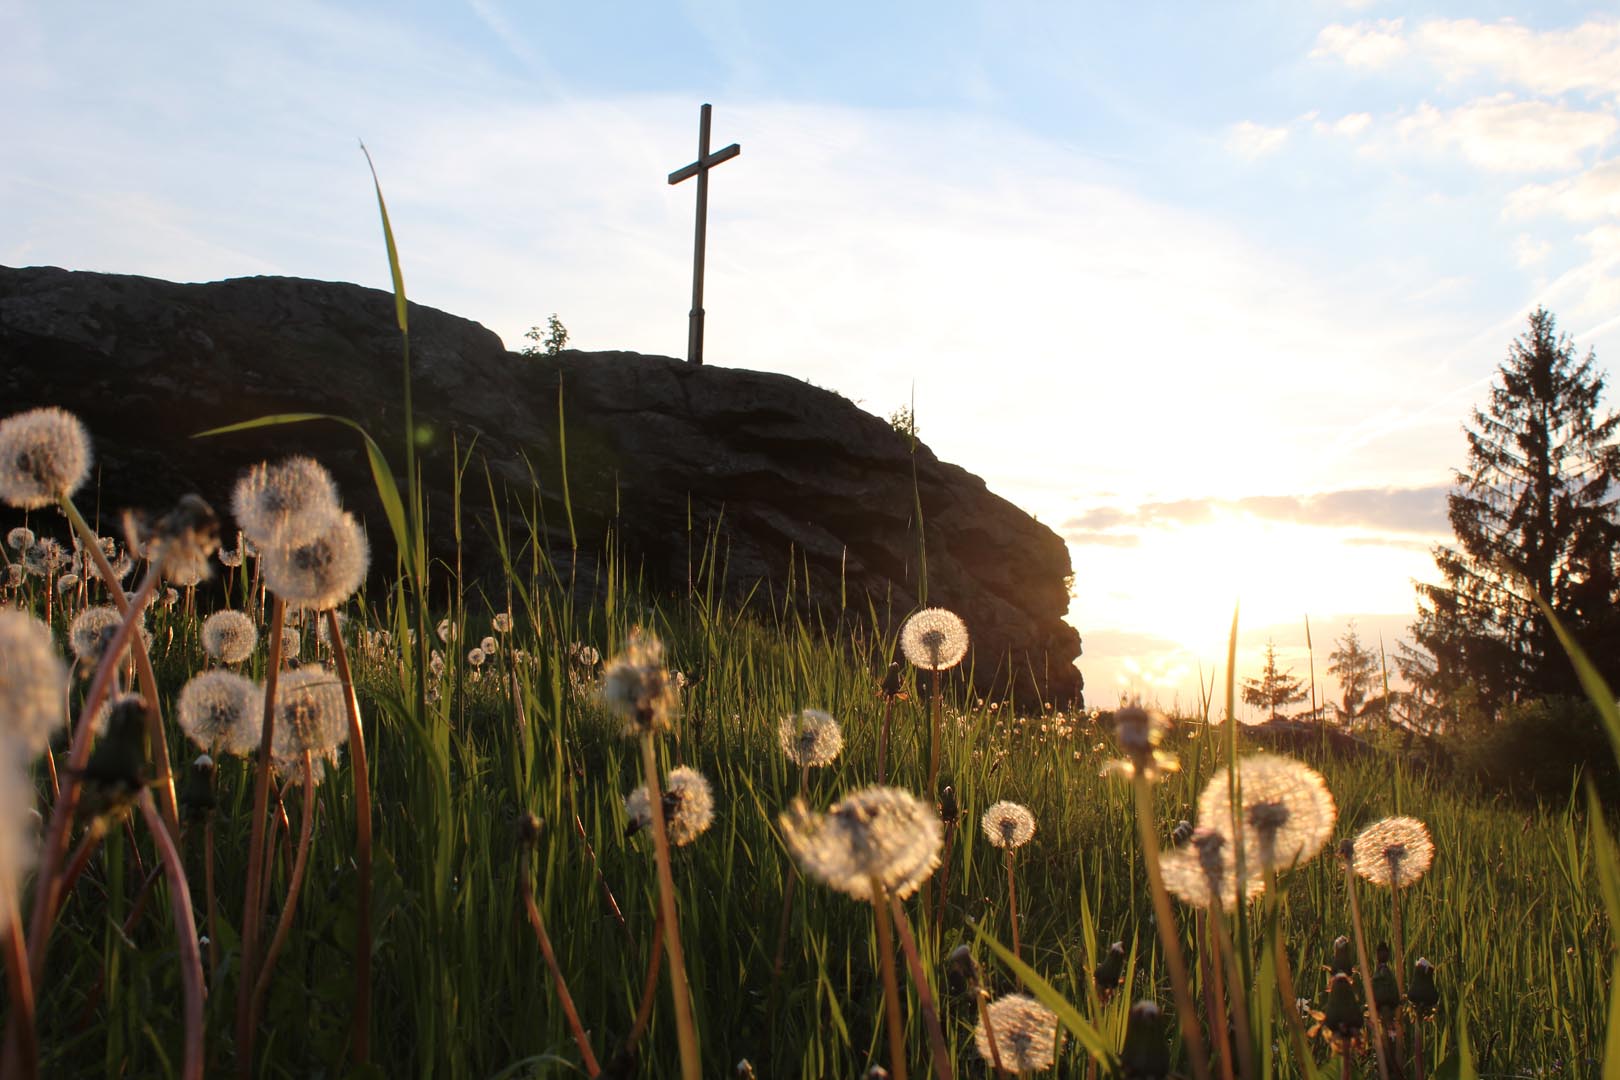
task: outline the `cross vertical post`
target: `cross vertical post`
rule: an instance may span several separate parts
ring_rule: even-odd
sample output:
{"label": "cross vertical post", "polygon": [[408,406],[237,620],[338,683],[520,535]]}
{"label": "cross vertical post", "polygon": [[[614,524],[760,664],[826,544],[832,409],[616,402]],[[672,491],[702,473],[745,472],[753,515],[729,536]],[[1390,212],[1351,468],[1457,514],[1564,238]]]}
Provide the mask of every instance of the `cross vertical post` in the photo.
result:
{"label": "cross vertical post", "polygon": [[740,154],[740,145],[732,144],[711,155],[709,150],[712,106],[706,103],[701,106],[698,156],[694,162],[670,174],[667,181],[672,186],[696,175],[697,180],[697,202],[695,228],[692,302],[689,314],[688,361],[694,364],[702,365],[704,319],[703,298],[703,281],[706,246],[706,225],[709,169]]}

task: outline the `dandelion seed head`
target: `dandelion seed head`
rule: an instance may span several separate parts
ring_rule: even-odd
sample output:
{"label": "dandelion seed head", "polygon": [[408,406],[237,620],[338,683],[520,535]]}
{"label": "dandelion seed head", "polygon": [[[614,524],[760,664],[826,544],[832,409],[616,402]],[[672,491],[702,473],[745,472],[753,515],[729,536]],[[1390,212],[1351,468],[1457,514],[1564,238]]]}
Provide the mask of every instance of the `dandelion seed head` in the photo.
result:
{"label": "dandelion seed head", "polygon": [[[1165,888],[1183,902],[1194,907],[1209,909],[1218,901],[1223,910],[1233,910],[1238,904],[1239,878],[1235,846],[1223,832],[1211,827],[1195,830],[1186,846],[1162,854],[1160,860],[1161,872]],[[1265,879],[1250,875],[1241,880],[1243,894],[1247,899],[1264,891]]]}
{"label": "dandelion seed head", "polygon": [[60,543],[50,538],[40,538],[22,552],[22,566],[29,574],[39,577],[47,577],[67,566],[73,560],[68,552]]}
{"label": "dandelion seed head", "polygon": [[492,658],[497,654],[498,648],[498,644],[496,640],[493,636],[486,636],[480,643],[479,647],[485,654],[486,658]]}
{"label": "dandelion seed head", "polygon": [[605,708],[624,722],[624,734],[630,736],[666,730],[671,726],[678,709],[678,691],[673,679],[663,665],[663,647],[658,638],[637,628],[632,631],[624,652],[611,661],[604,672],[598,698]]}
{"label": "dandelion seed head", "polygon": [[918,669],[934,671],[949,669],[962,661],[969,644],[969,634],[963,621],[951,611],[941,608],[928,608],[913,614],[903,626],[900,638],[901,649],[908,662]]}
{"label": "dandelion seed head", "polygon": [[206,653],[215,660],[228,664],[241,663],[251,655],[258,639],[258,631],[252,619],[241,611],[231,610],[220,610],[209,616],[203,623],[201,629],[201,640]]}
{"label": "dandelion seed head", "polygon": [[[1246,862],[1253,861],[1243,872],[1257,874],[1282,872],[1315,858],[1331,837],[1338,815],[1334,799],[1319,773],[1299,761],[1281,755],[1261,753],[1239,758],[1238,767],[1241,807],[1239,816]],[[1203,826],[1229,833],[1234,825],[1229,778],[1223,771],[1210,779],[1198,801],[1198,819]]]}
{"label": "dandelion seed head", "polygon": [[77,574],[67,573],[60,576],[55,584],[59,593],[65,594],[77,588],[81,580]]}
{"label": "dandelion seed head", "polygon": [[36,539],[35,534],[27,527],[17,526],[8,531],[6,541],[8,546],[17,551],[21,551],[32,545]]}
{"label": "dandelion seed head", "polygon": [[600,653],[595,647],[575,641],[569,648],[569,657],[576,665],[586,668],[593,668],[601,661]]}
{"label": "dandelion seed head", "polygon": [[[345,692],[338,676],[319,666],[311,665],[280,673],[276,688],[274,730],[272,734],[272,754],[278,771],[291,776],[300,774],[302,754],[306,750],[314,757],[336,763],[338,749],[348,738]],[[260,687],[255,710],[263,714],[263,691]]]}
{"label": "dandelion seed head", "polygon": [[266,549],[264,577],[267,587],[289,605],[316,611],[330,610],[348,599],[363,584],[369,564],[369,547],[364,533],[353,515],[345,512],[328,519],[327,528],[298,545],[277,545]]}
{"label": "dandelion seed head", "polygon": [[508,612],[503,612],[495,615],[492,620],[492,627],[496,633],[505,633],[510,632],[512,625],[512,615]]}
{"label": "dandelion seed head", "polygon": [[283,658],[297,656],[301,653],[302,639],[301,633],[296,627],[284,626],[281,635],[281,651]]}
{"label": "dandelion seed head", "polygon": [[[666,834],[671,845],[680,846],[690,844],[712,825],[714,805],[711,788],[707,780],[699,771],[681,765],[672,770],[666,779],[662,796]],[[643,785],[632,791],[625,801],[627,815],[637,828],[651,829],[652,821],[647,787]]]}
{"label": "dandelion seed head", "polygon": [[176,711],[179,727],[205,753],[222,753],[245,756],[258,748],[262,726],[262,699],[257,685],[247,677],[229,670],[217,669],[196,675],[184,685],[178,698]]}
{"label": "dandelion seed head", "polygon": [[481,648],[473,648],[468,653],[466,657],[467,663],[472,667],[477,668],[482,666],[486,658],[485,651]]}
{"label": "dandelion seed head", "polygon": [[[70,625],[68,639],[70,647],[75,655],[87,668],[99,662],[107,648],[111,646],[123,622],[123,616],[112,605],[98,605],[87,608],[76,617]],[[150,643],[150,632],[143,624],[136,628],[144,641]],[[130,655],[127,646],[120,661]]]}
{"label": "dandelion seed head", "polygon": [[36,509],[55,503],[59,498],[71,496],[87,479],[92,458],[88,433],[80,420],[71,413],[56,407],[44,407],[13,415],[0,422],[0,500],[19,509]]}
{"label": "dandelion seed head", "polygon": [[988,808],[981,818],[981,828],[992,846],[1008,850],[1014,850],[1024,845],[1033,837],[1036,826],[1035,818],[1029,809],[1013,801],[999,801]]}
{"label": "dandelion seed head", "polygon": [[228,550],[223,548],[217,553],[217,557],[223,566],[234,569],[241,566],[243,561],[243,553],[239,550]]}
{"label": "dandelion seed head", "polygon": [[1430,868],[1436,850],[1427,828],[1422,821],[1411,817],[1395,816],[1376,822],[1360,832],[1353,841],[1353,868],[1358,875],[1376,885],[1406,887],[1418,881]]}
{"label": "dandelion seed head", "polygon": [[998,1054],[1003,1069],[1015,1072],[1042,1071],[1052,1068],[1059,1045],[1058,1017],[1032,997],[1021,994],[1009,994],[990,1002],[986,1008],[996,1041],[993,1054],[989,1035],[982,1021],[975,1026],[974,1037],[979,1054],[987,1062],[992,1062]]}
{"label": "dandelion seed head", "polygon": [[874,882],[902,900],[916,891],[938,865],[942,838],[942,825],[934,810],[906,791],[874,785],[845,797],[823,814],[809,811],[800,800],[778,818],[788,847],[806,874],[858,900],[872,899]]}
{"label": "dandelion seed head", "polygon": [[232,496],[232,509],[240,530],[255,543],[266,549],[298,546],[326,532],[332,519],[340,513],[336,487],[328,471],[313,459],[305,456],[293,456],[274,464],[264,462],[252,467],[239,479]]}
{"label": "dandelion seed head", "polygon": [[783,717],[778,724],[778,735],[781,747],[791,762],[802,767],[821,767],[832,764],[843,748],[843,737],[840,723],[829,712],[813,709],[805,709],[798,713]]}
{"label": "dandelion seed head", "polygon": [[0,731],[25,751],[24,757],[29,758],[45,750],[52,735],[63,726],[67,669],[56,649],[49,628],[32,615],[13,608],[0,608]]}

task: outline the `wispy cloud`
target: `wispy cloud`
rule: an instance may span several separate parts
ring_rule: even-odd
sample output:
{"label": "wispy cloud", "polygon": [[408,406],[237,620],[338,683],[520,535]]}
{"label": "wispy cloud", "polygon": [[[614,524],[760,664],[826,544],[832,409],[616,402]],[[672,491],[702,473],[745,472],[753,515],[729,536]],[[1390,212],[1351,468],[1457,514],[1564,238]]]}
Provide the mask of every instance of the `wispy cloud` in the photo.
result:
{"label": "wispy cloud", "polygon": [[1396,122],[1394,129],[1403,145],[1431,152],[1454,152],[1473,165],[1496,172],[1563,171],[1581,167],[1588,153],[1608,143],[1620,126],[1613,112],[1575,109],[1542,100],[1518,100],[1509,92],[1443,110],[1425,102]]}
{"label": "wispy cloud", "polygon": [[1237,156],[1249,160],[1255,160],[1269,155],[1280,149],[1287,140],[1289,132],[1286,127],[1264,125],[1250,121],[1243,121],[1233,126],[1229,131],[1226,141],[1227,150]]}
{"label": "wispy cloud", "polygon": [[1377,488],[1351,489],[1301,495],[1266,495],[1229,499],[1212,498],[1151,502],[1128,508],[1109,506],[1095,508],[1064,522],[1060,530],[1075,544],[1097,544],[1100,536],[1131,536],[1133,530],[1195,525],[1212,521],[1219,512],[1245,514],[1261,519],[1324,527],[1359,528],[1430,535],[1450,531],[1446,515],[1446,486],[1411,488]]}
{"label": "wispy cloud", "polygon": [[1332,24],[1320,31],[1315,46],[1309,55],[1317,59],[1334,59],[1356,68],[1380,68],[1386,66],[1407,53],[1409,46],[1403,30],[1404,23],[1401,18],[1349,24]]}
{"label": "wispy cloud", "polygon": [[1575,175],[1548,183],[1528,185],[1515,190],[1508,200],[1507,209],[1510,214],[1523,217],[1551,213],[1579,222],[1620,218],[1620,158],[1611,158]]}

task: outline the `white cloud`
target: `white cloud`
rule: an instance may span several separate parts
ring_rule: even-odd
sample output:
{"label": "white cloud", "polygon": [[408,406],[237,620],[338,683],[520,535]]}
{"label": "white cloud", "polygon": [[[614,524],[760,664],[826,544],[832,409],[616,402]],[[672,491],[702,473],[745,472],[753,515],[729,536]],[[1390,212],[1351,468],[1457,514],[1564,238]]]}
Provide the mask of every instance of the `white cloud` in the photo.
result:
{"label": "white cloud", "polygon": [[1507,210],[1510,215],[1524,217],[1545,214],[1556,214],[1575,221],[1582,222],[1620,216],[1620,158],[1611,158],[1575,175],[1549,183],[1528,185],[1520,188],[1509,196]]}
{"label": "white cloud", "polygon": [[1516,262],[1522,269],[1544,264],[1551,252],[1551,244],[1543,238],[1539,238],[1527,233],[1521,233],[1516,237],[1514,249]]}
{"label": "white cloud", "polygon": [[1247,160],[1255,160],[1273,153],[1281,148],[1289,133],[1287,128],[1267,126],[1250,121],[1243,121],[1233,126],[1229,131],[1226,141],[1228,151]]}
{"label": "white cloud", "polygon": [[1345,137],[1354,138],[1365,132],[1372,123],[1372,116],[1364,111],[1347,115],[1330,125],[1334,133]]}
{"label": "white cloud", "polygon": [[1516,100],[1508,93],[1443,110],[1425,102],[1397,122],[1395,129],[1402,142],[1432,151],[1454,151],[1476,166],[1498,172],[1567,170],[1581,167],[1584,153],[1606,145],[1620,125],[1613,113],[1578,110],[1539,100]]}
{"label": "white cloud", "polygon": [[1580,90],[1620,94],[1620,18],[1593,19],[1571,29],[1535,31],[1509,20],[1486,24],[1473,19],[1424,21],[1411,35],[1411,45],[1448,79],[1456,80],[1478,73],[1486,73],[1536,93],[1554,95]]}
{"label": "white cloud", "polygon": [[1359,68],[1383,68],[1408,52],[1408,43],[1403,34],[1403,19],[1397,18],[1353,25],[1333,24],[1319,32],[1316,45],[1310,53],[1311,58],[1339,59],[1349,66]]}

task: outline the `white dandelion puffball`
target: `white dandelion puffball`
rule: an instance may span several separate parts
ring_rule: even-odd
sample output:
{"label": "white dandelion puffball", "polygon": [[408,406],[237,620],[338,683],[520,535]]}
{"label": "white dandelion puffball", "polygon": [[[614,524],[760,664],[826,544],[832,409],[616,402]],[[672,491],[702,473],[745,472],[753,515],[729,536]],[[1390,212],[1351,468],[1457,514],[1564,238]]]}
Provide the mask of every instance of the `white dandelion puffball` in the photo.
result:
{"label": "white dandelion puffball", "polygon": [[837,757],[843,746],[842,730],[837,720],[830,713],[813,709],[805,709],[798,713],[783,717],[778,726],[778,737],[784,753],[793,763],[802,767],[821,767],[831,764]]}
{"label": "white dandelion puffball", "polygon": [[942,823],[933,809],[904,790],[874,785],[847,796],[823,814],[810,812],[800,800],[778,818],[788,848],[806,874],[860,901],[874,898],[874,884],[902,899],[912,895],[937,867],[942,843]]}
{"label": "white dandelion puffball", "polygon": [[316,535],[296,545],[276,545],[265,548],[264,577],[267,587],[290,606],[319,611],[331,609],[348,599],[364,582],[369,563],[369,546],[360,525],[350,513],[339,513],[328,520],[327,527]]}
{"label": "white dandelion puffball", "polygon": [[467,663],[472,667],[477,668],[482,666],[486,658],[486,654],[482,648],[474,648],[468,652],[466,659]]}
{"label": "white dandelion puffball", "polygon": [[512,625],[512,615],[508,612],[502,612],[493,616],[492,621],[492,627],[495,632],[504,634],[511,631]]}
{"label": "white dandelion puffball", "polygon": [[[1241,808],[1237,823],[1243,830],[1245,873],[1282,872],[1315,858],[1332,835],[1337,816],[1336,804],[1321,775],[1301,762],[1278,754],[1260,753],[1238,759]],[[1212,777],[1198,800],[1198,817],[1201,826],[1230,834],[1234,825],[1229,777],[1223,770]]]}
{"label": "white dandelion puffball", "polygon": [[301,653],[302,639],[301,633],[296,627],[284,626],[281,635],[281,651],[283,658],[297,656]]}
{"label": "white dandelion puffball", "polygon": [[26,527],[19,526],[11,529],[7,534],[6,542],[13,550],[21,551],[33,545],[36,540],[36,535]]}
{"label": "white dandelion puffball", "polygon": [[597,698],[605,708],[624,722],[624,735],[631,736],[668,729],[672,724],[678,708],[678,690],[672,677],[663,665],[663,646],[657,637],[637,629],[632,631],[624,652],[612,660],[605,669]]}
{"label": "white dandelion puffball", "polygon": [[1022,994],[1009,994],[989,1003],[986,1008],[995,1037],[995,1046],[993,1054],[989,1036],[982,1021],[975,1026],[974,1037],[978,1051],[985,1062],[993,1062],[998,1055],[1003,1069],[1018,1073],[1051,1069],[1054,1062],[1060,1039],[1057,1015],[1033,998]]}
{"label": "white dandelion puffball", "polygon": [[[701,773],[688,767],[681,766],[673,769],[665,780],[662,802],[667,840],[675,846],[684,846],[691,843],[711,826],[713,819],[714,801],[709,783]],[[638,828],[649,829],[653,826],[647,787],[642,784],[625,798],[626,814]]]}
{"label": "white dandelion puffball", "polygon": [[960,663],[965,655],[969,642],[968,630],[962,620],[952,612],[942,608],[927,608],[909,617],[902,630],[900,640],[902,650],[908,662],[918,669],[936,671],[948,669]]}
{"label": "white dandelion puffball", "polygon": [[92,458],[88,433],[78,417],[59,408],[45,407],[13,415],[0,422],[0,500],[19,509],[39,509],[71,495],[87,480]]}
{"label": "white dandelion puffball", "polygon": [[64,701],[67,684],[67,669],[54,644],[48,627],[30,614],[11,608],[0,608],[0,730],[25,752],[27,758],[44,751],[52,734],[65,723]]}
{"label": "white dandelion puffball", "polygon": [[234,610],[220,610],[209,616],[203,623],[201,630],[201,640],[206,653],[215,660],[228,664],[241,663],[251,655],[257,643],[258,631],[252,619],[242,612]]}
{"label": "white dandelion puffball", "polygon": [[[123,616],[112,605],[100,605],[87,608],[76,617],[70,625],[68,639],[70,647],[78,659],[88,667],[100,661],[104,652],[112,643],[123,623]],[[143,624],[138,626],[137,630],[144,642],[150,644],[150,632]],[[121,661],[131,655],[128,646],[119,660]]]}
{"label": "white dandelion puffball", "polygon": [[1009,801],[999,801],[986,810],[981,819],[982,831],[993,846],[1008,850],[1014,850],[1029,842],[1035,833],[1036,823],[1031,810],[1020,804]]}
{"label": "white dandelion puffball", "polygon": [[[1183,902],[1198,908],[1209,909],[1219,902],[1222,910],[1230,911],[1237,907],[1240,885],[1235,846],[1224,832],[1205,827],[1196,831],[1186,845],[1162,854],[1160,860],[1162,879],[1167,890]],[[1242,878],[1241,886],[1245,899],[1264,892],[1265,879],[1250,873]]]}
{"label": "white dandelion puffball", "polygon": [[1353,844],[1353,868],[1358,875],[1376,885],[1406,887],[1415,883],[1428,871],[1434,858],[1435,848],[1427,827],[1422,821],[1411,817],[1397,816],[1381,820],[1367,827],[1355,837]]}
{"label": "white dandelion puffball", "polygon": [[[277,770],[289,776],[299,775],[302,753],[307,750],[312,756],[336,763],[338,747],[347,741],[349,732],[345,689],[336,675],[317,665],[280,672],[276,689],[274,730],[272,734],[273,756]],[[261,687],[254,708],[262,714],[264,693]]]}
{"label": "white dandelion puffball", "polygon": [[314,538],[327,530],[332,519],[340,513],[336,487],[328,471],[312,458],[294,455],[276,464],[265,462],[252,467],[239,480],[232,494],[232,511],[243,534],[261,548],[297,546]]}
{"label": "white dandelion puffball", "polygon": [[176,711],[179,725],[188,737],[202,750],[208,753],[224,753],[242,756],[250,754],[258,748],[262,729],[262,695],[258,686],[251,679],[230,670],[216,669],[196,676],[187,682],[179,694]]}

